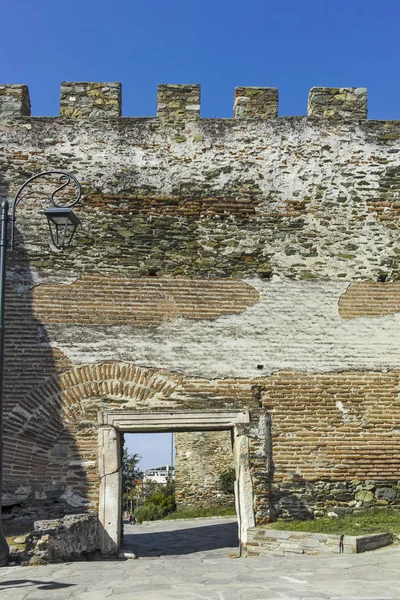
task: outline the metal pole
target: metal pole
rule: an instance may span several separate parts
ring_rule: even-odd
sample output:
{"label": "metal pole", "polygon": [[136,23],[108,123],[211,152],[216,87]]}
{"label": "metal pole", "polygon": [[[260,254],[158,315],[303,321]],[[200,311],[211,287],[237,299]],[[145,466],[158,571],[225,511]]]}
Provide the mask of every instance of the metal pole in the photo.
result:
{"label": "metal pole", "polygon": [[[5,302],[6,258],[8,241],[7,228],[9,219],[11,222],[11,251],[14,243],[14,233],[15,213],[19,202],[28,196],[32,196],[38,193],[34,191],[25,192],[25,188],[32,182],[44,176],[53,175],[57,175],[59,185],[50,195],[47,202],[54,207],[59,208],[70,208],[79,202],[81,197],[81,187],[79,182],[74,175],[63,171],[45,171],[30,177],[18,190],[11,207],[11,217],[8,216],[9,204],[6,199],[1,203],[0,212],[0,567],[7,565],[9,554],[9,547],[3,531],[1,515],[2,495],[3,440],[2,414],[3,410],[4,370],[4,351],[5,331],[4,324]],[[54,197],[61,190],[71,184],[76,188],[75,196],[67,204],[63,203],[57,203]],[[71,236],[69,243],[73,240]]]}
{"label": "metal pole", "polygon": [[3,410],[4,367],[4,348],[5,330],[4,323],[5,301],[6,262],[7,242],[7,229],[9,204],[7,200],[4,200],[1,205],[0,222],[0,567],[7,565],[9,554],[9,547],[3,531],[1,515],[2,484],[3,448],[2,414]]}
{"label": "metal pole", "polygon": [[171,446],[170,469],[171,469],[170,476],[171,481],[173,476],[173,472],[174,452],[174,432],[171,432]]}

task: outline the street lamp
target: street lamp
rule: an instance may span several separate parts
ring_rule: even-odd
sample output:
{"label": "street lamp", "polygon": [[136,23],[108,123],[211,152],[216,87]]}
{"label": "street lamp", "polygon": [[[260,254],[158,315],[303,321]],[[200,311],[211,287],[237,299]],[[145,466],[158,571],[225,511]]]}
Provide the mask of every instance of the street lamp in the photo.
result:
{"label": "street lamp", "polygon": [[[3,530],[1,516],[3,450],[2,429],[3,386],[4,380],[4,346],[5,334],[4,321],[6,264],[6,255],[8,243],[8,222],[11,222],[11,234],[10,249],[13,250],[14,246],[15,223],[16,219],[16,209],[20,201],[29,196],[45,195],[43,191],[25,191],[30,184],[38,179],[50,176],[58,179],[58,186],[47,198],[46,203],[49,207],[41,212],[47,217],[52,242],[57,249],[64,249],[70,246],[72,239],[80,221],[71,208],[78,203],[81,197],[81,187],[79,182],[72,174],[61,171],[45,171],[31,177],[19,188],[11,205],[11,215],[9,215],[9,203],[6,199],[1,203],[0,218],[0,567],[8,564],[9,548]],[[63,192],[61,200],[55,200],[55,195],[71,185],[75,189],[73,198],[66,199]]]}

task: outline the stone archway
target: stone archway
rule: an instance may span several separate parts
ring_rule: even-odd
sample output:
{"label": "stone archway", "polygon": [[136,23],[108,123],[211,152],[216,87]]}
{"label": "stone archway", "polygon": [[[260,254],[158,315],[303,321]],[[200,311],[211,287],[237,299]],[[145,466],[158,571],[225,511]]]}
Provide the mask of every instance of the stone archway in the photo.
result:
{"label": "stone archway", "polygon": [[99,498],[99,545],[103,554],[116,554],[119,550],[121,535],[121,503],[122,483],[121,460],[121,433],[142,433],[180,431],[233,430],[234,446],[233,450],[236,474],[235,500],[238,519],[240,543],[245,543],[247,539],[247,529],[255,526],[253,488],[249,464],[249,440],[243,431],[243,425],[250,424],[250,414],[245,410],[229,411],[211,411],[138,412],[133,410],[111,410],[99,412],[99,454],[98,459],[100,483]]}

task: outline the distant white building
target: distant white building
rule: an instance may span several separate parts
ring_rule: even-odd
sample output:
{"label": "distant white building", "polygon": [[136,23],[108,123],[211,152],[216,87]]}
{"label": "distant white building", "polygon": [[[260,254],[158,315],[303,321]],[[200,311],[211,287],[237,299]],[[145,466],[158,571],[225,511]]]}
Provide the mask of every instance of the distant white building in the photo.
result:
{"label": "distant white building", "polygon": [[168,465],[147,469],[144,472],[143,481],[144,485],[147,482],[153,482],[165,485],[172,479],[174,479],[174,468]]}

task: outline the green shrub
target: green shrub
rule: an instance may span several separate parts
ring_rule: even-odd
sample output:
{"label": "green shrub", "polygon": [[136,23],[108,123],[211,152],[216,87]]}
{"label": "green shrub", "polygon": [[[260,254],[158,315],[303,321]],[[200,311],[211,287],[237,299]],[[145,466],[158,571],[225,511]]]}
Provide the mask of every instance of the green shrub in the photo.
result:
{"label": "green shrub", "polygon": [[174,484],[170,483],[165,486],[160,485],[154,486],[152,493],[147,498],[143,505],[135,509],[134,516],[137,522],[140,523],[146,520],[150,521],[159,519],[172,512],[176,509],[174,490]]}
{"label": "green shrub", "polygon": [[231,469],[221,474],[219,481],[220,490],[227,494],[233,494],[234,492],[234,483],[236,478],[235,469]]}
{"label": "green shrub", "polygon": [[166,514],[175,510],[176,507],[175,502],[175,498],[173,494],[165,495],[162,491],[158,491],[149,496],[148,502],[153,504],[158,507]]}
{"label": "green shrub", "polygon": [[163,510],[158,506],[150,502],[148,502],[142,506],[136,508],[134,512],[134,517],[138,523],[142,523],[144,521],[150,521],[160,519],[164,516]]}

